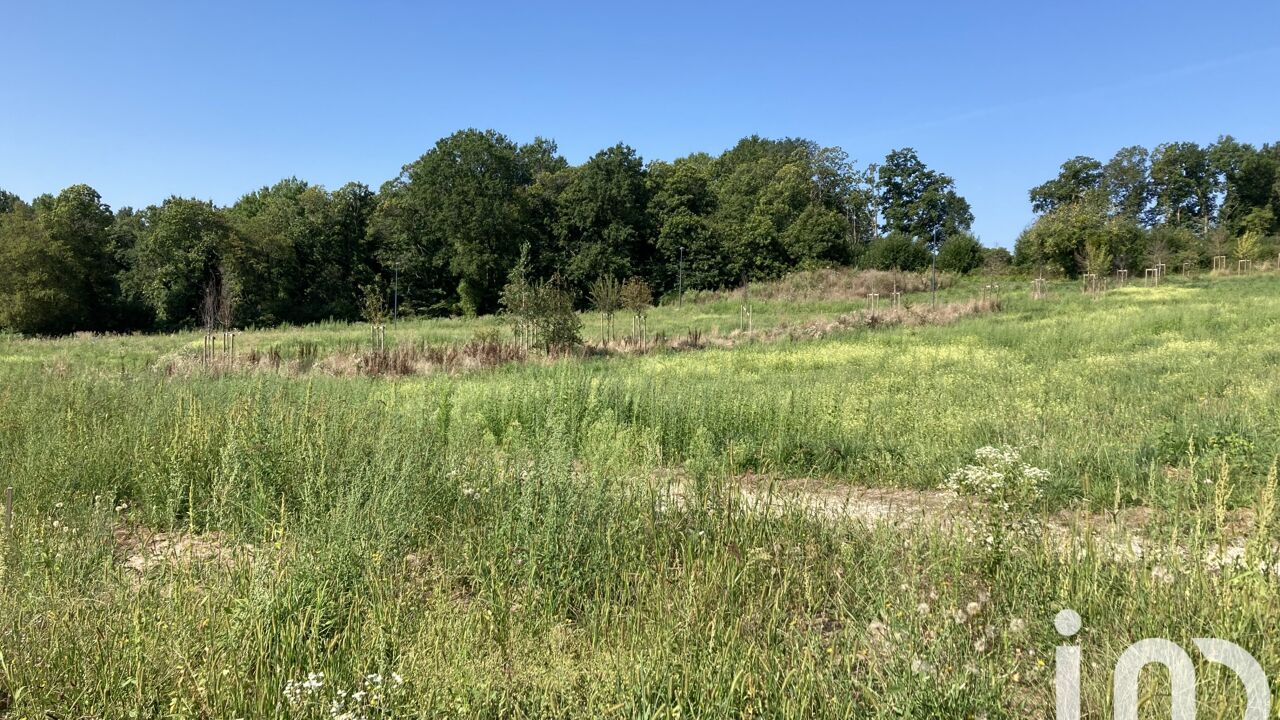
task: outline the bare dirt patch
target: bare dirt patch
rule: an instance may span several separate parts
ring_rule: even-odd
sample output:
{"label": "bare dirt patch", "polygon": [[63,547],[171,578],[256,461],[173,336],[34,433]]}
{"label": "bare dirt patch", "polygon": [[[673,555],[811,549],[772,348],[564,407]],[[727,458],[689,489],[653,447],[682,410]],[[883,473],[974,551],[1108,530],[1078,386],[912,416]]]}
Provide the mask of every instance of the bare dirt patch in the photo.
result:
{"label": "bare dirt patch", "polygon": [[[750,474],[735,479],[728,487],[720,490],[730,493],[731,501],[744,512],[775,514],[798,511],[824,522],[852,522],[867,526],[887,526],[906,529],[924,527],[957,532],[979,543],[986,510],[981,501],[948,491],[856,487],[815,479],[782,479]],[[1157,510],[1146,507],[1134,507],[1113,511],[1062,510],[1038,517],[1040,538],[1056,551],[1075,557],[1095,554],[1113,561],[1153,565],[1153,575],[1170,572],[1166,566],[1173,560],[1199,562],[1214,573],[1244,562],[1249,538],[1255,529],[1253,511],[1246,509],[1231,511],[1219,540],[1193,549],[1184,538],[1171,542],[1158,540],[1161,533]],[[674,475],[666,479],[658,501],[661,507],[682,506],[688,499],[690,492],[687,480]],[[1264,570],[1280,576],[1280,562]],[[1280,547],[1270,542],[1271,552],[1280,558]]]}
{"label": "bare dirt patch", "polygon": [[121,526],[114,531],[115,554],[120,565],[142,575],[155,570],[169,568],[186,568],[197,564],[214,563],[229,566],[252,557],[254,550],[253,546],[234,543],[223,534],[218,532],[198,534],[177,531],[159,532],[138,526]]}
{"label": "bare dirt patch", "polygon": [[950,525],[960,513],[970,509],[970,503],[953,492],[940,490],[916,490],[896,488],[870,488],[836,485],[816,480],[772,480],[764,476],[747,475],[740,480],[739,489],[744,506],[757,511],[772,512],[799,510],[825,520],[854,520],[865,524],[914,525],[923,523],[943,526]]}

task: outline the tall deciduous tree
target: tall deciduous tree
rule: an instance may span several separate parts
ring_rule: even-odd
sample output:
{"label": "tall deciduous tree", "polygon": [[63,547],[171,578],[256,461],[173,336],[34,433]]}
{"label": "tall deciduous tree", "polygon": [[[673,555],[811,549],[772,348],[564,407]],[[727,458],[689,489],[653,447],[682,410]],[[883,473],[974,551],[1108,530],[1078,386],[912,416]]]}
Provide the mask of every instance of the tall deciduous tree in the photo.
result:
{"label": "tall deciduous tree", "polygon": [[878,168],[879,208],[883,219],[882,230],[918,238],[935,250],[946,238],[969,230],[973,221],[973,215],[968,202],[956,192],[952,178],[927,168],[912,148],[891,151],[886,157],[885,163]]}
{"label": "tall deciduous tree", "polygon": [[74,185],[53,196],[41,196],[30,208],[11,195],[2,200],[11,209],[3,214],[6,219],[2,249],[6,278],[0,281],[0,301],[7,305],[5,325],[31,333],[60,333],[78,330],[114,330],[119,293],[115,278],[119,269],[116,256],[111,251],[109,230],[115,218],[97,192],[87,185]]}
{"label": "tall deciduous tree", "polygon": [[1212,170],[1208,152],[1196,143],[1188,142],[1177,142],[1158,145],[1152,155],[1150,171],[1157,217],[1167,224],[1175,225],[1192,224],[1207,233],[1215,208],[1216,176]]}
{"label": "tall deciduous tree", "polygon": [[0,188],[0,214],[12,212],[22,204],[21,200],[17,195],[4,190]]}
{"label": "tall deciduous tree", "polygon": [[1112,214],[1137,222],[1144,217],[1151,200],[1151,192],[1149,172],[1149,152],[1141,146],[1130,146],[1121,149],[1111,158],[1103,168],[1102,184],[1109,200]]}
{"label": "tall deciduous tree", "polygon": [[323,188],[291,178],[246,195],[227,211],[236,229],[229,267],[240,289],[239,312],[243,320],[266,324],[281,322],[303,323],[332,318],[354,320],[359,316],[359,296],[356,289],[373,282],[377,268],[368,225],[377,201],[367,186],[351,183],[331,194]]}
{"label": "tall deciduous tree", "polygon": [[66,248],[50,244],[46,231],[37,220],[31,207],[13,197],[8,211],[0,214],[0,284],[0,327],[30,334],[67,332],[75,325],[75,299],[61,277],[62,270],[70,261]]}
{"label": "tall deciduous tree", "polygon": [[160,326],[170,328],[194,325],[198,320],[203,291],[212,283],[221,285],[229,281],[223,269],[232,233],[231,225],[223,213],[211,203],[194,199],[171,197],[158,207],[154,206],[146,210],[145,228],[139,238],[132,254],[132,266],[125,278],[125,287],[153,312]]}
{"label": "tall deciduous tree", "polygon": [[1030,190],[1029,194],[1033,209],[1037,213],[1049,212],[1060,206],[1081,200],[1086,194],[1099,188],[1102,184],[1104,173],[1102,164],[1094,158],[1078,155],[1062,164],[1058,176]]}
{"label": "tall deciduous tree", "polygon": [[734,281],[727,252],[715,228],[714,219],[718,201],[712,187],[713,159],[704,153],[678,159],[674,163],[656,162],[649,165],[650,206],[657,235],[655,243],[654,284],[662,293],[676,287],[682,274],[684,288],[712,288],[724,286]]}
{"label": "tall deciduous tree", "polygon": [[636,272],[648,275],[653,259],[652,233],[650,229],[649,194],[643,162],[631,147],[619,144],[599,152],[571,174],[567,184],[557,198],[557,216],[554,227],[563,264],[562,277],[578,296],[583,296],[592,280],[605,276],[620,279]]}
{"label": "tall deciduous tree", "polygon": [[527,231],[522,192],[533,180],[533,171],[515,143],[498,132],[467,129],[444,138],[418,160],[405,167],[399,178],[386,188],[388,195],[384,226],[390,245],[386,262],[403,264],[402,277],[406,275],[414,295],[406,298],[420,307],[433,307],[446,297],[443,284],[456,279],[458,307],[468,315],[496,310],[498,296]]}

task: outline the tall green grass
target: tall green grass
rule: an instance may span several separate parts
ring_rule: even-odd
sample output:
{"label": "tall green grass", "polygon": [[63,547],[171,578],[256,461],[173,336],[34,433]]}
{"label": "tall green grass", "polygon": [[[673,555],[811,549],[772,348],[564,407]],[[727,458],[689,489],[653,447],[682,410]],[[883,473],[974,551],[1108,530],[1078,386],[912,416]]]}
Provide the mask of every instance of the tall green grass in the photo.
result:
{"label": "tall green grass", "polygon": [[[1268,471],[1277,450],[1277,279],[1257,277],[1123,290],[1094,299],[1061,287],[1044,303],[1010,296],[1005,312],[942,326],[861,331],[822,340],[505,368],[455,377],[369,378],[250,376],[167,378],[84,339],[49,363],[47,341],[5,340],[0,371],[0,483],[17,487],[17,525],[4,547],[0,593],[0,717],[328,717],[336,690],[356,691],[379,673],[384,705],[365,714],[401,717],[1028,717],[1051,712],[1055,611],[1072,606],[1085,617],[1086,703],[1096,712],[1106,708],[1110,666],[1121,648],[1141,636],[1221,636],[1245,646],[1269,669],[1280,669],[1280,652],[1266,632],[1279,621],[1275,573],[1203,562],[1234,531],[1250,536],[1250,562],[1271,558],[1275,529],[1264,523]],[[1142,558],[1121,557],[1102,541],[1114,528],[1099,524],[1092,552],[1081,554],[1048,533],[996,555],[967,526],[871,527],[818,519],[796,507],[776,515],[745,512],[731,489],[744,471],[827,478],[831,483],[933,488],[983,444],[1014,444],[1055,478],[1042,512],[1143,505],[1153,513]],[[1205,666],[1200,699],[1206,710],[1239,707],[1239,690]],[[165,559],[146,536],[198,543],[194,559]],[[322,671],[325,683],[302,703],[289,703],[286,685]],[[661,478],[676,470],[685,478],[687,501],[671,503]],[[136,352],[144,357],[160,340],[138,337]]]}

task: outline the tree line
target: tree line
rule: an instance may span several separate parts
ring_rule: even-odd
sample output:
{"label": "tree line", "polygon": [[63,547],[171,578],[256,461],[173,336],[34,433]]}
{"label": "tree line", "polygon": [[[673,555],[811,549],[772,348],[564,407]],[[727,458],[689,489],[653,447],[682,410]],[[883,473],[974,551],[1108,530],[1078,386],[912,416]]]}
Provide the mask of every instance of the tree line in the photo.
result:
{"label": "tree line", "polygon": [[539,137],[524,145],[492,130],[467,129],[447,136],[376,191],[354,182],[333,191],[293,178],[253,191],[226,208],[195,198],[172,197],[141,210],[108,207],[95,189],[82,184],[26,201],[0,190],[0,328],[35,334],[99,331],[169,330],[201,325],[214,295],[239,327],[358,319],[370,293],[388,298],[402,315],[482,314],[502,310],[502,292],[516,267],[529,282],[552,283],[579,307],[588,300],[593,284],[640,279],[659,297],[690,289],[712,289],[777,277],[795,268],[860,264],[872,267],[911,269],[927,265],[936,250],[944,267],[962,272],[982,262],[983,249],[969,233],[974,216],[950,177],[927,167],[912,149],[894,150],[880,163],[858,167],[843,150],[802,139],[747,137],[718,156],[698,152],[676,160],[646,162],[625,143],[606,148],[575,167],[559,154],[555,143]]}
{"label": "tree line", "polygon": [[1120,268],[1136,272],[1159,264],[1209,266],[1215,256],[1249,261],[1275,257],[1280,229],[1280,142],[1256,147],[1225,135],[1206,147],[1192,142],[1163,143],[1150,150],[1140,146],[1124,147],[1105,163],[1083,155],[1064,161],[1057,176],[1029,190],[1029,200],[1038,217],[1016,240],[1014,262],[1025,267],[1058,271],[1073,276],[1087,271],[1104,275]]}

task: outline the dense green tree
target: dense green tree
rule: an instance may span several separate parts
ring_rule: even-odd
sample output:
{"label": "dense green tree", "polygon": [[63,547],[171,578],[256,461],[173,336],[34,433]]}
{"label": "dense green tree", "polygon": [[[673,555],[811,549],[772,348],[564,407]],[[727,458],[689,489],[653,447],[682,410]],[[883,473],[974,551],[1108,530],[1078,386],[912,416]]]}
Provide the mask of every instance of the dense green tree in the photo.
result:
{"label": "dense green tree", "polygon": [[[80,186],[25,202],[0,191],[0,215],[5,217],[4,259],[14,271],[0,281],[8,303],[4,323],[31,332],[183,327],[205,322],[256,325],[356,318],[365,287],[387,288],[404,312],[437,314],[492,312],[520,247],[527,247],[523,268],[530,287],[558,276],[555,285],[581,301],[593,280],[634,276],[664,296],[683,280],[685,288],[714,288],[778,276],[794,268],[846,264],[858,259],[877,235],[880,211],[885,210],[886,225],[910,229],[923,241],[892,262],[914,264],[925,245],[968,228],[973,216],[948,177],[924,168],[909,150],[895,154],[884,172],[874,166],[857,169],[843,150],[796,138],[746,137],[718,157],[700,154],[648,166],[625,144],[606,149],[575,168],[559,155],[554,142],[541,138],[522,146],[493,131],[469,130],[449,135],[376,192],[355,183],[333,192],[292,177],[246,195],[225,210],[197,200],[171,198],[158,207],[112,213],[92,189]],[[206,298],[220,300],[218,313],[206,307]]]}
{"label": "dense green tree", "polygon": [[447,238],[433,225],[426,207],[410,188],[408,177],[403,176],[383,184],[376,196],[375,208],[369,220],[369,245],[375,249],[377,264],[392,276],[401,312],[435,315],[447,314],[457,308],[456,291],[458,280],[450,267]]}
{"label": "dense green tree", "polygon": [[620,279],[637,272],[648,275],[653,259],[652,234],[650,230],[649,194],[643,162],[631,147],[620,144],[599,152],[574,171],[557,199],[557,215],[554,227],[561,257],[563,279],[577,296],[584,296],[591,281],[604,276]]}
{"label": "dense green tree", "polygon": [[948,238],[941,246],[937,254],[937,266],[939,270],[958,273],[967,273],[982,266],[985,258],[985,252],[979,241],[970,234],[965,233]]}
{"label": "dense green tree", "polygon": [[1216,176],[1211,166],[1208,152],[1196,143],[1188,142],[1159,144],[1152,154],[1150,170],[1156,217],[1164,223],[1175,225],[1192,224],[1207,233],[1215,208]]}
{"label": "dense green tree", "polygon": [[97,191],[86,185],[74,185],[61,192],[37,212],[37,217],[45,228],[49,242],[64,249],[68,263],[61,268],[60,282],[65,283],[72,307],[68,309],[74,317],[74,329],[98,330],[111,328],[119,290],[116,278],[120,268],[111,252],[109,230],[115,217]]}
{"label": "dense green tree", "polygon": [[123,207],[115,212],[112,223],[107,232],[107,250],[115,271],[113,282],[117,300],[107,330],[133,330],[152,327],[155,317],[145,303],[138,297],[126,291],[125,286],[128,271],[131,266],[136,246],[146,227],[145,213],[137,211],[130,207]]}
{"label": "dense green tree", "polygon": [[212,285],[233,293],[231,278],[226,277],[224,270],[232,234],[232,226],[224,213],[209,202],[172,196],[161,205],[148,208],[145,212],[145,225],[132,254],[132,265],[125,277],[125,289],[147,305],[162,328],[173,328],[198,325],[200,318],[200,308],[206,289]]}
{"label": "dense green tree", "polygon": [[379,230],[386,241],[383,264],[400,267],[401,278],[406,281],[406,301],[424,310],[439,311],[448,308],[447,283],[456,282],[457,307],[469,315],[496,310],[498,296],[527,232],[524,189],[533,182],[533,172],[527,157],[513,141],[494,131],[467,129],[444,138],[418,160],[405,167],[399,178],[387,187]]}
{"label": "dense green tree", "polygon": [[872,235],[875,197],[865,172],[856,172],[844,151],[799,139],[769,140],[754,136],[744,139],[713,162],[712,185],[716,200],[713,224],[727,260],[723,265],[726,274],[738,280],[772,278],[799,264],[831,264],[849,262]]}
{"label": "dense green tree", "polygon": [[1138,219],[1124,215],[1114,215],[1105,222],[1106,247],[1111,257],[1113,267],[1126,269],[1133,273],[1139,273],[1147,266],[1146,257],[1148,253],[1149,232],[1142,227]]}
{"label": "dense green tree", "polygon": [[558,199],[572,178],[573,172],[566,159],[559,155],[557,145],[552,141],[536,137],[532,143],[519,147],[519,156],[528,166],[532,174],[532,183],[522,189],[522,204],[524,216],[524,236],[521,241],[527,248],[528,255],[526,261],[530,275],[542,278],[549,278],[562,269],[563,257],[558,246],[555,229],[558,217]]}
{"label": "dense green tree", "polygon": [[1001,247],[984,248],[983,253],[983,267],[986,272],[993,273],[1001,273],[1007,271],[1009,266],[1013,264],[1013,255],[1008,249]]}
{"label": "dense green tree", "polygon": [[1247,219],[1254,216],[1251,228],[1265,235],[1271,228],[1257,229],[1257,220],[1263,216],[1253,214],[1261,210],[1270,210],[1276,183],[1280,176],[1280,162],[1250,145],[1238,142],[1230,136],[1223,136],[1208,151],[1212,171],[1216,174],[1223,193],[1219,221],[1231,235],[1238,235],[1244,232]]}
{"label": "dense green tree", "polygon": [[1105,244],[1107,217],[1105,199],[1096,191],[1078,201],[1060,205],[1042,215],[1019,238],[1015,245],[1015,261],[1038,271],[1055,268],[1073,277],[1085,269],[1088,245],[1099,247]]}
{"label": "dense green tree", "polygon": [[807,190],[796,186],[797,176],[804,176],[799,166],[809,152],[804,141],[793,139],[773,140],[752,136],[743,139],[717,159],[713,168],[713,186],[717,201],[713,221],[729,261],[726,271],[731,277],[748,280],[776,277],[788,267],[786,252],[781,243],[780,232],[791,220],[789,213],[798,214],[801,209],[793,201],[798,194],[803,197]]}
{"label": "dense green tree", "polygon": [[728,255],[715,228],[713,217],[717,206],[717,199],[712,188],[712,160],[707,154],[695,154],[671,163],[657,162],[650,164],[647,177],[650,187],[650,208],[657,231],[653,272],[653,284],[661,293],[677,287],[683,258],[683,284],[685,289],[715,288],[730,284],[736,279],[731,274]]}
{"label": "dense green tree", "polygon": [[947,238],[969,230],[973,221],[973,215],[967,201],[956,193],[953,180],[947,175],[928,169],[912,148],[891,151],[878,169],[879,207],[883,219],[882,228],[887,234],[895,232],[919,239],[935,250]]}
{"label": "dense green tree", "polygon": [[849,225],[845,217],[835,211],[820,205],[807,205],[781,234],[781,242],[791,263],[797,266],[831,266],[848,263],[851,259]]}
{"label": "dense green tree", "polygon": [[0,301],[10,306],[5,311],[7,318],[1,324],[32,333],[62,333],[71,331],[116,329],[119,289],[115,280],[119,270],[118,259],[112,252],[109,233],[114,217],[97,192],[87,185],[74,185],[53,196],[42,196],[29,208],[13,195],[2,199],[9,208],[4,236],[3,263],[7,277],[0,292]]}
{"label": "dense green tree", "polygon": [[1120,149],[1103,168],[1102,177],[1102,185],[1106,192],[1109,200],[1112,214],[1130,219],[1136,222],[1145,216],[1151,199],[1151,189],[1149,173],[1149,152],[1141,146],[1130,146]]}
{"label": "dense green tree", "polygon": [[1165,224],[1154,227],[1147,233],[1141,246],[1142,253],[1135,256],[1135,263],[1129,267],[1131,271],[1136,271],[1162,263],[1177,265],[1184,261],[1199,262],[1202,258],[1203,241],[1192,227]]}
{"label": "dense green tree", "polygon": [[374,194],[364,185],[351,183],[331,194],[323,188],[291,178],[244,196],[227,212],[235,227],[229,267],[239,289],[239,313],[243,322],[262,324],[311,322],[332,318],[354,320],[359,316],[359,288],[372,282],[378,270],[369,225],[376,203]]}
{"label": "dense green tree", "polygon": [[15,211],[23,203],[17,195],[4,190],[0,188],[0,214],[3,214]]}
{"label": "dense green tree", "polygon": [[1259,236],[1264,236],[1271,233],[1277,225],[1275,214],[1269,206],[1253,208],[1240,224],[1240,233],[1251,232]]}
{"label": "dense green tree", "polygon": [[28,334],[57,333],[66,332],[73,328],[77,319],[77,300],[72,294],[73,288],[63,281],[62,272],[72,261],[67,248],[51,243],[45,229],[37,219],[31,207],[14,197],[7,212],[0,213],[0,284],[0,327]]}
{"label": "dense green tree", "polygon": [[1081,200],[1087,194],[1102,186],[1104,172],[1102,164],[1093,158],[1085,156],[1077,156],[1063,163],[1058,176],[1030,190],[1029,194],[1033,209],[1037,213],[1049,212],[1060,206]]}
{"label": "dense green tree", "polygon": [[230,235],[225,267],[236,288],[236,311],[238,323],[254,325],[270,325],[299,320],[295,309],[300,308],[304,282],[298,255],[298,247],[315,228],[304,207],[313,206],[319,201],[314,188],[295,178],[290,178],[244,196],[225,212],[236,232]]}
{"label": "dense green tree", "polygon": [[1211,172],[1214,176],[1215,186],[1221,189],[1221,201],[1218,210],[1218,221],[1226,226],[1238,225],[1241,219],[1239,212],[1241,210],[1239,180],[1242,167],[1251,156],[1257,155],[1257,150],[1250,145],[1238,142],[1233,136],[1220,136],[1216,142],[1207,148],[1207,155]]}
{"label": "dense green tree", "polygon": [[376,194],[367,185],[352,182],[344,185],[329,195],[321,233],[316,236],[315,243],[306,248],[301,263],[304,276],[308,279],[304,300],[313,319],[354,319],[358,313],[358,295],[353,289],[369,283],[382,272],[378,259],[378,252],[370,226],[377,204]]}
{"label": "dense green tree", "polygon": [[870,269],[887,270],[918,271],[930,266],[933,259],[931,251],[925,243],[900,232],[893,232],[871,242],[861,260],[861,266]]}

